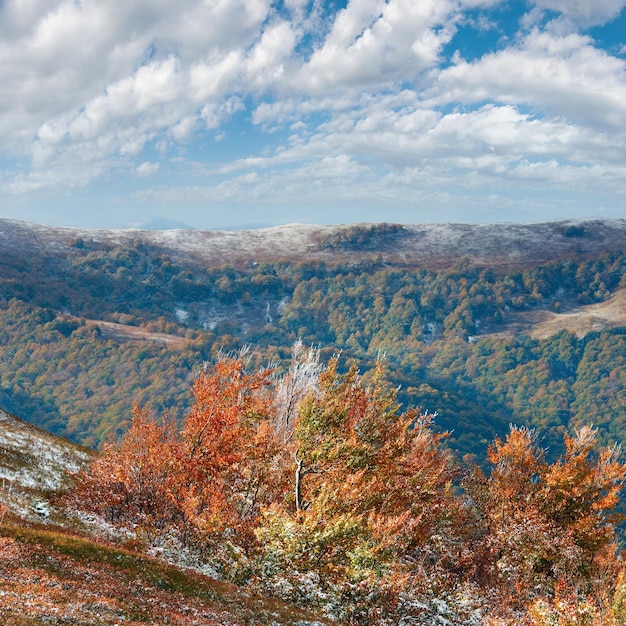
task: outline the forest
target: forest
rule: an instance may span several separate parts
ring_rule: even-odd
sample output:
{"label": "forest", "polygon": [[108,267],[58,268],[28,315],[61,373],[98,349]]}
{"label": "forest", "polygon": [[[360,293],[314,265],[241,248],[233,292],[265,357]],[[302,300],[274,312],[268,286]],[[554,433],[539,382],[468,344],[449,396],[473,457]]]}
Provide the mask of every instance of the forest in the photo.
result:
{"label": "forest", "polygon": [[549,462],[535,430],[514,426],[488,446],[488,471],[472,464],[459,465],[443,443],[449,434],[433,430],[435,416],[413,408],[403,410],[379,360],[367,385],[354,366],[340,373],[336,357],[322,364],[319,352],[297,342],[285,374],[266,368],[250,369],[246,352],[219,355],[213,363],[207,363],[193,384],[193,401],[182,425],[136,407],[131,427],[119,442],[107,445],[88,469],[74,476],[75,486],[64,497],[65,505],[97,513],[114,526],[131,527],[144,546],[174,545],[197,554],[221,579],[319,611],[344,624],[513,624],[533,626],[623,624],[626,619],[626,573],[615,530],[622,517],[616,510],[626,473],[619,446],[599,446],[596,429],[587,424],[564,435],[562,455]]}
{"label": "forest", "polygon": [[[612,251],[592,257],[574,257],[514,270],[476,266],[469,261],[438,269],[388,266],[376,259],[358,264],[289,261],[217,267],[183,264],[139,241],[131,246],[108,246],[72,239],[67,254],[4,255],[0,263],[0,401],[7,410],[77,442],[96,447],[121,435],[129,424],[128,409],[134,402],[182,421],[187,409],[189,383],[202,365],[221,350],[236,350],[249,344],[256,366],[272,363],[285,368],[293,342],[299,339],[309,346],[321,346],[327,358],[339,349],[345,365],[356,359],[365,376],[381,353],[386,357],[390,381],[399,386],[399,401],[438,414],[438,428],[452,432],[446,444],[468,460],[484,462],[489,440],[505,434],[510,423],[538,428],[551,455],[561,453],[564,432],[590,422],[597,424],[599,440],[607,444],[624,441],[626,412],[625,348],[623,327],[587,331],[582,337],[567,331],[536,340],[521,332],[509,337],[497,335],[515,315],[539,309],[555,312],[604,301],[625,285],[626,254]],[[103,320],[181,338],[175,345],[146,340],[121,341],[106,334],[93,320]]]}
{"label": "forest", "polygon": [[[619,450],[626,437],[626,326],[624,322],[535,334],[526,320],[620,300],[626,286],[626,252],[613,250],[518,265],[483,265],[470,258],[421,266],[386,261],[377,251],[378,239],[402,236],[402,229],[384,225],[326,234],[317,241],[325,260],[292,258],[207,265],[138,240],[122,246],[76,237],[34,255],[15,247],[0,257],[0,407],[42,428],[99,451],[93,464],[72,476],[74,487],[51,505],[61,511],[84,511],[116,529],[142,554],[190,555],[215,577],[266,597],[284,600],[345,624],[616,625],[626,623],[626,572],[623,561],[623,502],[620,498],[626,472]],[[564,234],[578,241],[585,231]]]}

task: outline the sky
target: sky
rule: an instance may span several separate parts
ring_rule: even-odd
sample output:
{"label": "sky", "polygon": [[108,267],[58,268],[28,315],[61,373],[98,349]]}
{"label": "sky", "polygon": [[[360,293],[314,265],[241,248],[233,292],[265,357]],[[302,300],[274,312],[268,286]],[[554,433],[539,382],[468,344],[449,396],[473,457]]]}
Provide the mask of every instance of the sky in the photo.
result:
{"label": "sky", "polygon": [[626,218],[626,0],[278,0],[0,0],[0,217],[60,226],[95,228],[173,227],[182,225],[204,229],[304,223],[532,222],[573,218]]}

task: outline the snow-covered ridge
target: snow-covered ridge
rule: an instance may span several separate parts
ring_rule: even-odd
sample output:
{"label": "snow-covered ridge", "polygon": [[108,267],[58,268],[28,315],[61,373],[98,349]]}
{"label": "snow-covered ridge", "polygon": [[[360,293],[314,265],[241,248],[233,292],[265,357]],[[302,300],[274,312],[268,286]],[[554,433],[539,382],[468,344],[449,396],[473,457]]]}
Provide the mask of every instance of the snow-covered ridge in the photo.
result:
{"label": "snow-covered ridge", "polygon": [[92,456],[90,452],[67,441],[36,428],[0,410],[0,502],[7,504],[14,511],[24,516],[35,514],[46,515],[48,511],[45,494],[58,490],[65,484],[68,474],[76,472],[87,463]]}
{"label": "snow-covered ridge", "polygon": [[[479,265],[512,265],[543,262],[569,254],[592,254],[611,249],[623,249],[626,241],[626,220],[578,219],[537,223],[463,224],[431,224],[398,226],[394,232],[377,231],[377,224],[326,226],[303,224],[295,224],[256,230],[224,231],[169,230],[163,231],[119,230],[98,230],[52,227],[10,220],[0,220],[0,251],[32,249],[62,252],[78,240],[105,245],[128,245],[139,242],[152,246],[180,260],[212,264],[266,261],[280,259],[293,260],[358,261],[376,258],[385,263],[405,265],[440,265],[467,259]],[[365,245],[349,237],[360,229],[362,233],[370,231],[375,235]],[[329,241],[340,241],[338,245],[328,245]]]}

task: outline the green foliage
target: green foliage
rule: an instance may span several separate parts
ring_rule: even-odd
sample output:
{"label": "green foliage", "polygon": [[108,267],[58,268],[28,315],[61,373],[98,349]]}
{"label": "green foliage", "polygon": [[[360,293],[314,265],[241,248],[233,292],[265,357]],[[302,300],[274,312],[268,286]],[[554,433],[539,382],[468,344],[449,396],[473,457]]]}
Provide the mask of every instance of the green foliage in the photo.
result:
{"label": "green foliage", "polygon": [[[17,252],[3,256],[0,269],[0,403],[9,410],[75,441],[94,446],[126,430],[125,408],[138,401],[181,420],[186,409],[188,373],[222,349],[235,350],[249,343],[255,346],[255,363],[284,362],[294,341],[299,338],[309,345],[324,344],[360,361],[366,377],[380,352],[386,355],[392,381],[403,386],[398,397],[406,405],[417,405],[439,414],[437,424],[452,432],[447,444],[467,459],[485,460],[487,441],[504,434],[510,422],[539,427],[552,454],[562,451],[562,433],[570,424],[597,423],[603,442],[625,440],[623,337],[618,329],[580,339],[565,332],[544,340],[481,339],[481,333],[496,331],[513,313],[537,308],[560,310],[571,305],[602,301],[625,282],[626,254],[613,252],[593,258],[574,258],[507,272],[462,263],[439,269],[388,267],[378,260],[343,265],[315,262],[281,261],[205,268],[178,261],[143,243],[115,247],[84,239],[70,242],[67,249],[27,257]],[[187,338],[184,346],[168,346],[145,341],[121,342],[83,321],[94,318]],[[402,227],[384,225],[356,226],[341,230],[334,240],[319,245],[376,249],[382,239],[402,237]],[[584,240],[585,233],[563,233]]]}
{"label": "green foliage", "polygon": [[[0,310],[0,363],[0,402],[5,409],[53,432],[91,446],[126,429],[123,417],[134,400],[180,418],[188,396],[190,371],[201,362],[204,351],[192,342],[184,348],[169,348],[161,344],[146,342],[120,343],[104,338],[96,327],[56,318],[50,309],[38,309],[14,300]],[[75,328],[71,333],[62,332],[68,328]]]}
{"label": "green foliage", "polygon": [[322,238],[318,244],[323,248],[331,249],[338,248],[349,249],[353,248],[358,249],[366,249],[372,244],[380,245],[382,241],[386,241],[401,235],[404,230],[404,226],[397,224],[380,223],[371,225],[354,225],[342,228],[333,233]]}

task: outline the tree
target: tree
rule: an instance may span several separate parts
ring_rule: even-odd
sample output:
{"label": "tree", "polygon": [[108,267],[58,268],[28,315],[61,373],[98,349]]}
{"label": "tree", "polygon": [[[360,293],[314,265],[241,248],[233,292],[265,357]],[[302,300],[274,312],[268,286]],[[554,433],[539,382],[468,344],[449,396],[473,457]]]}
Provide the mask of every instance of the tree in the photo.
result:
{"label": "tree", "polygon": [[342,374],[337,356],[322,367],[318,351],[294,345],[292,365],[282,377],[267,369],[249,370],[246,352],[221,356],[194,380],[192,406],[181,427],[157,422],[137,408],[129,431],[119,444],[106,446],[89,470],[78,475],[74,497],[114,522],[138,524],[149,535],[177,530],[187,545],[196,547],[222,575],[238,582],[248,581],[299,602],[323,602],[342,623],[399,623],[402,618],[438,614],[437,604],[444,595],[451,600],[448,615],[467,615],[467,621],[450,617],[452,623],[476,623],[474,609],[490,607],[496,624],[612,624],[623,623],[626,590],[624,570],[616,541],[617,507],[626,472],[617,447],[598,448],[596,430],[586,426],[565,438],[563,455],[551,464],[534,430],[513,426],[506,437],[496,439],[487,452],[492,468],[487,474],[478,468],[459,485],[458,472],[444,444],[447,434],[434,431],[434,415],[400,407],[397,389],[387,384],[381,361],[364,379],[355,364]]}
{"label": "tree", "polygon": [[167,525],[176,526],[184,521],[184,515],[172,497],[171,488],[177,477],[176,470],[174,428],[171,423],[160,425],[144,411],[135,406],[130,428],[120,443],[106,445],[99,456],[88,469],[75,476],[75,487],[69,497],[72,502],[82,508],[87,506],[111,522],[117,523],[130,522],[140,526],[150,534],[155,530],[163,530]]}
{"label": "tree", "polygon": [[598,588],[609,589],[614,586],[617,573],[615,525],[619,518],[615,511],[626,473],[626,466],[618,459],[619,451],[616,447],[597,450],[595,429],[585,427],[565,439],[565,453],[553,465],[547,462],[534,431],[524,428],[512,427],[504,442],[498,438],[488,451],[493,470],[487,478],[480,471],[468,485],[468,492],[476,509],[481,538],[474,547],[476,558],[475,574],[483,585],[497,589],[511,605],[521,607],[538,595],[554,596],[557,589],[563,598],[570,594],[588,594],[598,604]]}
{"label": "tree", "polygon": [[220,355],[215,364],[206,367],[196,379],[193,387],[194,403],[181,431],[181,441],[178,454],[179,476],[176,492],[187,517],[195,527],[208,532],[217,532],[227,528],[243,531],[255,522],[262,505],[281,498],[284,481],[280,476],[284,464],[276,459],[281,456],[280,442],[270,425],[274,402],[268,389],[271,371],[263,369],[251,373],[246,370],[245,350],[234,356]]}
{"label": "tree", "polygon": [[572,580],[587,579],[608,549],[612,553],[616,542],[615,525],[624,518],[616,510],[626,475],[626,466],[620,460],[620,447],[614,446],[597,450],[597,431],[589,426],[583,426],[572,436],[565,434],[565,452],[559,460],[545,469],[540,492],[541,509],[546,518],[568,537],[575,548],[575,558],[570,559],[566,572]]}
{"label": "tree", "polygon": [[[454,504],[451,488],[454,473],[449,456],[440,444],[446,434],[436,434],[431,428],[433,416],[414,410],[402,412],[396,398],[396,391],[384,382],[384,367],[378,363],[371,386],[365,386],[355,366],[342,375],[338,371],[338,359],[334,358],[320,375],[318,393],[309,395],[302,403],[294,434],[296,461],[294,503],[289,506],[272,506],[264,512],[264,523],[257,532],[265,564],[274,576],[297,578],[303,571],[315,571],[321,585],[373,585],[380,590],[384,575],[389,582],[402,569],[412,569],[407,564],[420,557],[420,551],[452,515]],[[412,559],[401,564],[409,554]]]}
{"label": "tree", "polygon": [[274,387],[274,404],[275,414],[273,427],[286,443],[292,439],[295,423],[298,417],[300,405],[305,398],[311,393],[315,394],[318,387],[318,379],[324,368],[320,361],[320,350],[312,348],[307,349],[299,338],[292,347],[292,351],[290,367],[284,375],[278,378]]}

